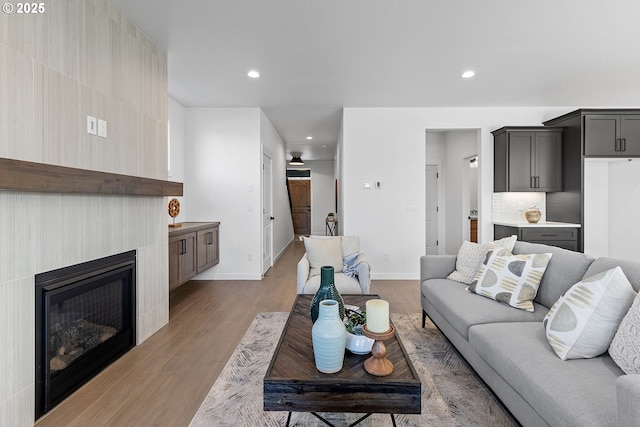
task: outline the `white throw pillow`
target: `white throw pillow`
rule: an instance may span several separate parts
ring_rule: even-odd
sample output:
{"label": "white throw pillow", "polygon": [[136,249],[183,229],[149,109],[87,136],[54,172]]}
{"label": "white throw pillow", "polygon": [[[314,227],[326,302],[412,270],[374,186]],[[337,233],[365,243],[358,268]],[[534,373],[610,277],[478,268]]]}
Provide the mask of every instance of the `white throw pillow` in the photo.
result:
{"label": "white throw pillow", "polygon": [[595,357],[605,352],[609,347],[621,321],[631,306],[636,293],[620,267],[615,267],[582,280],[571,287],[552,307],[543,322],[545,326],[547,339],[555,352],[563,360]]}
{"label": "white throw pillow", "polygon": [[490,243],[480,244],[464,241],[458,253],[456,260],[456,270],[446,277],[448,279],[467,284],[472,282],[476,273],[479,269],[484,261],[491,244],[498,245],[511,252],[515,244],[517,236],[513,235]]}
{"label": "white throw pillow", "polygon": [[486,260],[478,271],[473,281],[466,290],[495,300],[526,311],[533,312],[534,308],[533,302],[545,271],[553,253],[527,254],[515,255],[499,246],[492,245],[486,256]]}
{"label": "white throw pillow", "polygon": [[635,298],[631,307],[621,322],[609,348],[609,354],[617,365],[627,374],[640,374],[640,292]]}
{"label": "white throw pillow", "polygon": [[310,276],[320,275],[320,268],[324,266],[329,266],[333,267],[335,273],[342,272],[343,268],[343,262],[341,242],[340,238],[324,239],[302,237],[304,243],[307,256],[310,266]]}

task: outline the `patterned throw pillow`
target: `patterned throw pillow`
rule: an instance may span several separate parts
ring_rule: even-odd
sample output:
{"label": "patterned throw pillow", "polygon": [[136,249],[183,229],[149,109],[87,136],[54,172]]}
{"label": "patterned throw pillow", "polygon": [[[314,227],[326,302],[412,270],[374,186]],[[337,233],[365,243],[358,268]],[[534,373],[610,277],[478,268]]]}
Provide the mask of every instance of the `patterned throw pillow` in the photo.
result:
{"label": "patterned throw pillow", "polygon": [[640,293],[635,298],[631,307],[621,322],[609,348],[609,354],[617,365],[627,374],[640,374]]}
{"label": "patterned throw pillow", "polygon": [[595,357],[605,352],[609,347],[621,321],[631,306],[636,293],[619,266],[582,280],[571,287],[552,307],[543,322],[549,343],[558,356],[563,360]]}
{"label": "patterned throw pillow", "polygon": [[456,270],[446,277],[448,279],[467,284],[472,282],[476,273],[482,265],[491,244],[499,245],[510,252],[513,250],[517,237],[516,235],[514,235],[489,243],[483,244],[479,244],[467,241],[464,241],[458,253],[456,260]]}
{"label": "patterned throw pillow", "polygon": [[513,307],[532,312],[534,311],[533,301],[537,293],[540,282],[551,258],[553,253],[527,254],[515,255],[499,246],[491,245],[484,262],[467,290],[509,305]]}

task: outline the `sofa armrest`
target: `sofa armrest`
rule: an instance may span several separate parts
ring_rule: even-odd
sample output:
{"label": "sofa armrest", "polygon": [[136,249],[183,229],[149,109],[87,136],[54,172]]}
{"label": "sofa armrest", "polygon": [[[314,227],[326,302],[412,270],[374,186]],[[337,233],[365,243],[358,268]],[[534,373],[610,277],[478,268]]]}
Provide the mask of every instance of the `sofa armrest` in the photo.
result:
{"label": "sofa armrest", "polygon": [[617,427],[630,427],[637,426],[640,419],[640,405],[637,403],[640,402],[640,374],[635,374],[631,375],[621,375],[616,381],[617,405]]}
{"label": "sofa armrest", "polygon": [[310,268],[310,264],[308,259],[306,253],[305,253],[298,263],[297,266],[297,294],[301,294],[304,293],[304,288],[309,278]]}
{"label": "sofa armrest", "polygon": [[428,279],[437,278],[445,278],[455,270],[456,261],[457,255],[425,255],[421,256],[420,273],[420,282]]}
{"label": "sofa armrest", "polygon": [[370,277],[370,266],[363,254],[361,256],[361,261],[358,265],[358,279],[363,295],[369,294],[371,280]]}

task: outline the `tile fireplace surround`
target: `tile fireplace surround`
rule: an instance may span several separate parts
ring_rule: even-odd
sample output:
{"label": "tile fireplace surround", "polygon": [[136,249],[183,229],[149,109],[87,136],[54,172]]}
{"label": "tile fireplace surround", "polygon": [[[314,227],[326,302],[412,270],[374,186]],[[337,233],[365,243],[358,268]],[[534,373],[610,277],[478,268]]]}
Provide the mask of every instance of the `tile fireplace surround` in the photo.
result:
{"label": "tile fireplace surround", "polygon": [[[0,88],[0,158],[11,159],[159,180],[167,180],[167,56],[106,0],[73,0],[47,4],[47,13],[20,17],[0,13],[0,67],[3,71]],[[82,194],[44,193],[12,186],[1,186],[12,179],[0,172],[0,221],[0,335],[4,349],[0,354],[0,426],[32,427],[35,415],[35,275],[44,272],[132,250],[137,251],[137,319],[136,342],[141,343],[168,322],[168,273],[166,197],[162,195]],[[85,133],[87,115],[103,119],[109,123],[108,138],[101,138]],[[76,179],[77,186],[87,183]]]}
{"label": "tile fireplace surround", "polygon": [[136,341],[138,345],[168,322],[168,282],[166,217],[163,197],[146,197],[25,193],[0,191],[0,233],[3,237],[0,247],[0,331],[6,351],[0,352],[0,419],[0,425],[29,426],[34,423],[35,319],[35,274],[135,249],[137,253],[137,321]]}

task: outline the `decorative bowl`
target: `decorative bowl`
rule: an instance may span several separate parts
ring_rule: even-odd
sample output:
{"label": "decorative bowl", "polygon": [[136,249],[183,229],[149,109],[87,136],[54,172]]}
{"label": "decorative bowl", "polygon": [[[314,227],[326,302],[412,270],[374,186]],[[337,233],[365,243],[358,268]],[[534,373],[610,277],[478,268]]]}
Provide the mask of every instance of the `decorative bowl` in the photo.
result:
{"label": "decorative bowl", "polygon": [[373,345],[375,341],[374,340],[363,335],[357,335],[347,332],[346,335],[346,349],[355,354],[360,355],[364,355],[370,353]]}

